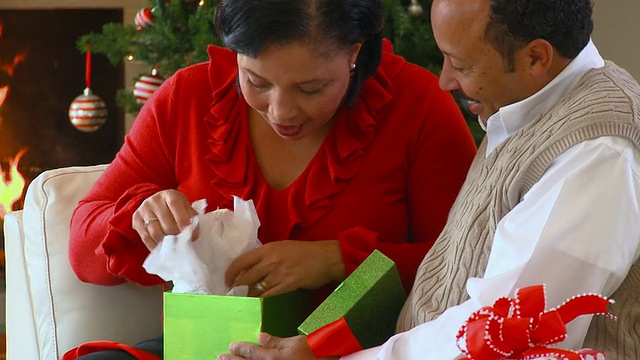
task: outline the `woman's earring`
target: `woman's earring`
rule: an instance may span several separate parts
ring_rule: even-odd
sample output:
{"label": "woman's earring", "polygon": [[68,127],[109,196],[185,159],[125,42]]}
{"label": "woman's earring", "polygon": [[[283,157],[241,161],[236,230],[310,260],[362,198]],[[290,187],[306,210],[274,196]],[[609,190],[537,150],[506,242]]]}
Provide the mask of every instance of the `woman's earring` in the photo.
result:
{"label": "woman's earring", "polygon": [[350,65],[351,71],[352,71],[356,69],[356,65],[357,64],[353,63]]}

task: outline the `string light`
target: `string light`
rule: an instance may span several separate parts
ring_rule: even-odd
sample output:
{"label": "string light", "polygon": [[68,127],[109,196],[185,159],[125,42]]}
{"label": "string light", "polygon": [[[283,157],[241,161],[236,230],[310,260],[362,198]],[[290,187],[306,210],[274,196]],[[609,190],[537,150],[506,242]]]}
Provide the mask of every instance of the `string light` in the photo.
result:
{"label": "string light", "polygon": [[418,1],[419,0],[412,0],[410,6],[409,4],[408,10],[409,14],[413,17],[417,17],[422,15],[424,10]]}

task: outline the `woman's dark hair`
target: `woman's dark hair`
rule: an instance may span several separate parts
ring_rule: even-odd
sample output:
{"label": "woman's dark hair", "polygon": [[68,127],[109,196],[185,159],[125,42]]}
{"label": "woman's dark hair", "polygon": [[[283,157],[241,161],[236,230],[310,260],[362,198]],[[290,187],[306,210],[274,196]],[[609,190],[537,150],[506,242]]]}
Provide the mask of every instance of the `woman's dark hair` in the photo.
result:
{"label": "woman's dark hair", "polygon": [[574,59],[588,43],[593,29],[592,12],[592,0],[491,0],[489,20],[485,32],[485,37],[488,42],[501,53],[509,71],[514,71],[514,53],[531,41],[539,38],[547,41],[563,56],[570,59]]}
{"label": "woman's dark hair", "polygon": [[298,41],[317,43],[325,50],[338,52],[351,50],[356,43],[362,43],[351,82],[345,97],[346,106],[352,106],[364,81],[375,72],[380,62],[382,51],[383,16],[381,0],[220,0],[215,15],[215,25],[218,36],[224,45],[236,53],[255,58],[268,46],[286,44]]}

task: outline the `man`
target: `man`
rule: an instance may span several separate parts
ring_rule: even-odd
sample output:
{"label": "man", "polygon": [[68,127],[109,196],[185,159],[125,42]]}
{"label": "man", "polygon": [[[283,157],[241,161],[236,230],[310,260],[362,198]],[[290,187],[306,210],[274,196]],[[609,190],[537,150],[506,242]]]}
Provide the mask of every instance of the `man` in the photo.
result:
{"label": "man", "polygon": [[[592,5],[590,0],[434,0],[431,13],[433,32],[445,59],[439,85],[445,89],[459,92],[468,99],[469,110],[478,116],[487,133],[441,236],[422,262],[412,291],[398,321],[398,334],[379,347],[350,355],[344,359],[454,359],[462,355],[456,344],[456,332],[473,312],[503,296],[513,297],[515,289],[537,284],[546,284],[547,304],[554,308],[579,293],[596,293],[613,298],[616,302],[608,310],[619,318],[615,321],[605,317],[580,317],[567,325],[568,338],[556,347],[576,349],[587,347],[606,351],[607,359],[635,359],[640,351],[637,323],[640,319],[640,203],[640,86],[629,74],[612,63],[604,61],[590,40]],[[280,339],[262,335],[263,349],[242,344],[232,346],[233,352],[251,359],[292,358],[306,358],[301,351],[308,351],[300,338]]]}

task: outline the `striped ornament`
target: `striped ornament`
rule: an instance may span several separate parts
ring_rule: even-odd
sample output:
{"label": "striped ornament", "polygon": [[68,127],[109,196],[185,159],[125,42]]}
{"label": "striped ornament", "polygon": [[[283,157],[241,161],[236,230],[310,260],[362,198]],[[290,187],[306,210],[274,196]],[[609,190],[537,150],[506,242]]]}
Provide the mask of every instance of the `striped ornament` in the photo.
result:
{"label": "striped ornament", "polygon": [[69,113],[69,118],[74,127],[83,132],[92,132],[98,130],[106,122],[108,111],[105,102],[98,96],[92,93],[91,88],[86,88],[83,94],[75,98],[70,105],[68,115]]}
{"label": "striped ornament", "polygon": [[154,24],[152,19],[153,17],[152,13],[152,9],[148,8],[143,8],[138,11],[135,17],[134,22],[136,24],[137,28],[138,31],[142,30],[144,27],[153,25]]}
{"label": "striped ornament", "polygon": [[144,104],[153,93],[158,89],[165,79],[161,76],[154,70],[150,75],[145,75],[141,76],[139,80],[135,83],[134,88],[134,95],[138,104]]}

